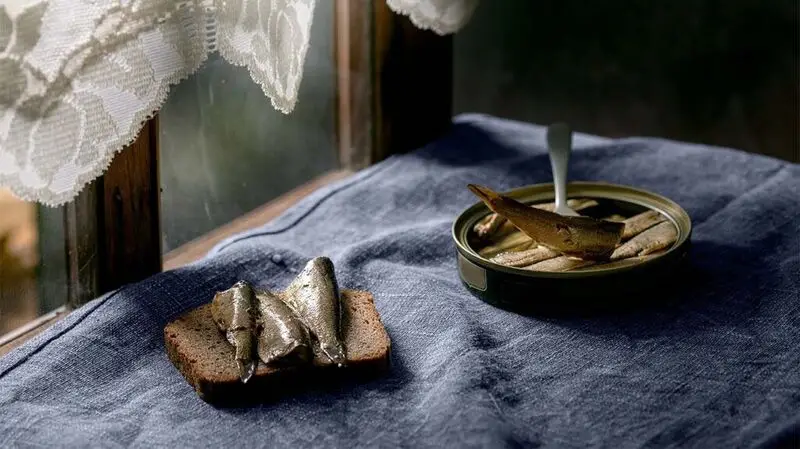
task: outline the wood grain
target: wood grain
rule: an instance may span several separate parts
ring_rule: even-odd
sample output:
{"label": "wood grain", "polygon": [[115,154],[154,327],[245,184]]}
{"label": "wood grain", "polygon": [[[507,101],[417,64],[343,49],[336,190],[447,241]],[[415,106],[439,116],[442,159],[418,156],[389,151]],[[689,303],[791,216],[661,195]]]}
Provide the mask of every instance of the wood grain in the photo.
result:
{"label": "wood grain", "polygon": [[106,259],[101,269],[100,288],[105,292],[127,283],[138,281],[161,271],[160,194],[158,167],[158,119],[149,120],[134,143],[117,156],[103,177],[102,202],[102,219],[104,220]]}
{"label": "wood grain", "polygon": [[359,169],[379,161],[391,155],[415,149],[435,139],[449,127],[452,113],[452,68],[453,54],[452,37],[439,35],[427,30],[422,30],[413,25],[407,17],[393,13],[385,3],[359,0],[337,0],[335,25],[337,81],[337,133],[341,166],[351,169]]}
{"label": "wood grain", "polygon": [[116,156],[104,175],[96,180],[81,192],[79,196],[65,208],[65,225],[68,279],[69,284],[67,304],[74,308],[102,294],[128,283],[136,282],[161,271],[161,249],[158,162],[158,123],[156,117],[146,123],[135,141]]}
{"label": "wood grain", "polygon": [[429,143],[445,132],[451,125],[453,97],[453,36],[440,36],[431,31],[419,29],[406,17],[392,12],[384,2],[375,2],[375,67],[377,71],[375,88],[376,114],[376,151],[373,159],[377,162],[392,154],[407,152]]}
{"label": "wood grain", "polygon": [[334,56],[337,78],[336,100],[337,104],[336,125],[340,166],[354,170],[361,169],[371,164],[374,144],[374,127],[373,100],[372,37],[371,5],[348,0],[336,0],[334,27],[335,46]]}

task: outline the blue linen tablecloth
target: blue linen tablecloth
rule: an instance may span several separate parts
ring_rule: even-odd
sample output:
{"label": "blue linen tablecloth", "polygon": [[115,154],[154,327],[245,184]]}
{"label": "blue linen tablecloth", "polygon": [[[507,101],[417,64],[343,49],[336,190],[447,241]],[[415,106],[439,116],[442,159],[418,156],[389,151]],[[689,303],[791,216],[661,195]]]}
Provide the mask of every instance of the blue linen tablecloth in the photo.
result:
{"label": "blue linen tablecloth", "polygon": [[[397,156],[315,193],[270,224],[224,241],[201,262],[122,288],[79,309],[41,335],[0,360],[0,447],[357,447],[774,447],[797,446],[800,422],[800,166],[736,151],[651,139],[611,140],[578,134],[570,174],[573,180],[599,180],[637,186],[668,196],[686,208],[695,223],[690,276],[681,280],[673,301],[615,316],[550,319],[521,316],[495,308],[471,296],[459,282],[449,228],[457,214],[477,200],[464,186],[471,182],[506,189],[551,179],[543,128],[479,115],[458,116],[448,136],[412,154]],[[334,261],[341,287],[371,290],[393,343],[393,370],[381,380],[331,391],[301,394],[273,404],[244,409],[216,409],[202,402],[165,356],[161,328],[183,312],[210,300],[213,294],[242,278],[270,288],[283,288],[310,257],[327,254]]]}

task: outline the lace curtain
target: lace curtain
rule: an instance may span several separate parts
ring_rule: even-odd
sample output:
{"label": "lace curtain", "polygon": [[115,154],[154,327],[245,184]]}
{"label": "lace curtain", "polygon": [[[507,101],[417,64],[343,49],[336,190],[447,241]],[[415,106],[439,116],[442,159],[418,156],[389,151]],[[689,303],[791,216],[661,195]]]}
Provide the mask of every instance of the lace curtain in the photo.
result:
{"label": "lace curtain", "polygon": [[[218,51],[228,62],[247,67],[253,80],[260,85],[274,107],[287,114],[293,110],[301,81],[316,0],[2,0],[0,7],[0,184],[21,198],[55,206],[72,200],[86,184],[103,173],[115,154],[135,139],[142,125],[164,102],[171,87],[197,70],[212,51]],[[454,33],[467,22],[479,0],[386,0],[390,9],[408,16],[416,26],[443,34]]]}

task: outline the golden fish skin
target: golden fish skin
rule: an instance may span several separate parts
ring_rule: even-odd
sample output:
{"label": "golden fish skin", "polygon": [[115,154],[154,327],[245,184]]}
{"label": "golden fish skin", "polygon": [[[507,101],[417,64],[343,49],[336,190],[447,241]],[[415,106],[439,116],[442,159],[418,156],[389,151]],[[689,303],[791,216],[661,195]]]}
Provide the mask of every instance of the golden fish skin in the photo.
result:
{"label": "golden fish skin", "polygon": [[587,217],[562,216],[558,214],[527,206],[511,198],[499,194],[485,187],[469,184],[468,188],[477,196],[493,211],[503,216],[537,243],[569,256],[593,260],[606,260],[620,241],[624,227],[623,223],[605,221]]}
{"label": "golden fish skin", "polygon": [[318,257],[309,261],[303,270],[287,288],[283,295],[284,301],[305,324],[322,353],[339,366],[344,366],[346,362],[345,352],[340,336],[341,309],[339,288],[335,277],[333,263],[326,257]]}
{"label": "golden fish skin", "polygon": [[255,294],[258,310],[257,329],[258,327],[257,352],[260,360],[266,364],[287,360],[293,362],[306,363],[312,360],[313,354],[307,329],[291,310],[278,296],[267,290],[256,289]]}
{"label": "golden fish skin", "polygon": [[511,267],[522,267],[530,265],[559,256],[559,253],[543,246],[538,246],[522,251],[501,253],[489,260],[492,262]]}
{"label": "golden fish skin", "polygon": [[657,211],[653,210],[649,210],[624,220],[625,226],[622,236],[622,240],[625,241],[654,226],[666,220],[665,216]]}
{"label": "golden fish skin", "polygon": [[622,245],[613,252],[610,259],[613,260],[623,259],[636,256],[644,256],[666,248],[673,244],[677,239],[678,235],[676,227],[670,221],[665,221],[637,235]]}
{"label": "golden fish skin", "polygon": [[235,347],[235,359],[241,380],[244,384],[253,376],[257,363],[253,356],[253,337],[254,333],[253,304],[253,292],[250,285],[243,281],[235,283],[230,289],[217,293],[212,300],[211,309],[213,319],[220,330],[224,332],[229,343]]}
{"label": "golden fish skin", "polygon": [[624,259],[620,259],[597,265],[596,267],[601,268],[619,268],[638,264],[654,258],[659,256],[663,253],[661,251],[656,252],[641,256],[637,256]]}
{"label": "golden fish skin", "polygon": [[618,222],[622,222],[626,220],[627,219],[623,216],[618,214],[612,214],[612,215],[605,217],[603,217],[603,220],[610,221]]}
{"label": "golden fish skin", "polygon": [[587,267],[596,264],[596,261],[582,259],[578,259],[566,256],[559,256],[524,267],[525,270],[546,272],[560,272],[569,271],[574,269]]}
{"label": "golden fish skin", "polygon": [[473,230],[479,238],[485,238],[489,236],[495,232],[505,221],[503,217],[497,214],[489,214],[474,225]]}
{"label": "golden fish skin", "polygon": [[[473,230],[479,238],[498,237],[505,235],[516,230],[516,227],[507,222],[506,218],[496,213],[492,213],[480,220],[474,225]],[[576,211],[580,211],[600,204],[595,200],[577,198],[579,199],[569,199],[567,203],[569,207]],[[537,204],[530,206],[540,209],[553,212],[555,208],[555,203],[549,203]]]}
{"label": "golden fish skin", "polygon": [[493,241],[497,241],[510,235],[514,233],[520,233],[520,231],[512,224],[507,220],[501,216],[497,214],[491,214],[490,216],[500,217],[502,222],[494,232],[490,235],[486,237],[486,240]]}
{"label": "golden fish skin", "polygon": [[501,253],[511,251],[519,251],[527,249],[533,242],[529,236],[520,232],[516,232],[500,239],[497,243],[485,247],[480,250],[479,253],[482,257],[489,258],[493,257]]}

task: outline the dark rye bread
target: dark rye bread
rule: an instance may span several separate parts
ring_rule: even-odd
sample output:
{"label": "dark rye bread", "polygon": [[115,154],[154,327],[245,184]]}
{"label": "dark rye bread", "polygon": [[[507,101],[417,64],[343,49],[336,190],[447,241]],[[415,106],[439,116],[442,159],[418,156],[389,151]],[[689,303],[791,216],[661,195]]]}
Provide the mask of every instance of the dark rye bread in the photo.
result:
{"label": "dark rye bread", "polygon": [[338,368],[320,354],[316,354],[311,365],[302,368],[294,367],[269,367],[260,362],[254,376],[245,385],[239,379],[234,360],[234,350],[212,320],[210,304],[206,304],[190,311],[165,326],[164,333],[166,351],[171,361],[203,400],[215,406],[233,406],[268,401],[298,390],[314,389],[347,381],[360,381],[380,374],[388,369],[390,360],[390,340],[377,311],[371,294],[364,291],[342,290],[342,335],[347,358],[347,367]]}

